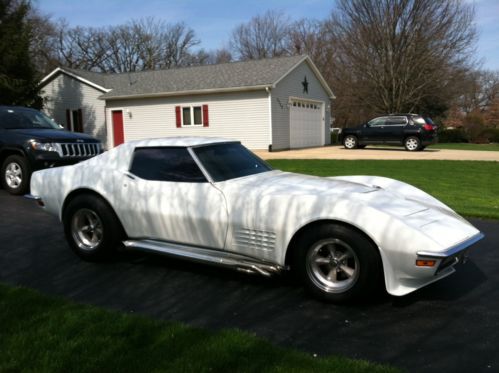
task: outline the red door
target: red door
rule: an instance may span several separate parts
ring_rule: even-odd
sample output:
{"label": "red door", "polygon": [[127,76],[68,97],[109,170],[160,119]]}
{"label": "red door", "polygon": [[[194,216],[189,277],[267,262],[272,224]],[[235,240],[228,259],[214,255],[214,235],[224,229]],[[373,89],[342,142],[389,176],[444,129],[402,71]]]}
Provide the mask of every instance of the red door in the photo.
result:
{"label": "red door", "polygon": [[114,133],[114,146],[117,146],[123,143],[124,143],[124,135],[123,120],[123,116],[122,111],[112,111],[113,135]]}

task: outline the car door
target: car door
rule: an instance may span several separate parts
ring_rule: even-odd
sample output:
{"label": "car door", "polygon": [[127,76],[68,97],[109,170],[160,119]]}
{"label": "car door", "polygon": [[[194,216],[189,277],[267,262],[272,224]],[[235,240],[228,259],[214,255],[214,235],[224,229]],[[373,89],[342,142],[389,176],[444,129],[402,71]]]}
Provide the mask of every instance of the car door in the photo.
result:
{"label": "car door", "polygon": [[366,144],[380,144],[384,142],[385,130],[385,124],[387,117],[379,117],[373,119],[367,123],[361,132],[361,137],[360,142]]}
{"label": "car door", "polygon": [[225,200],[221,192],[208,182],[206,178],[192,157],[188,149],[184,147],[146,147],[135,149],[132,159],[129,172],[125,174],[121,194],[120,216],[127,231],[131,238],[146,238],[219,249],[223,249],[226,236],[228,216]]}
{"label": "car door", "polygon": [[403,116],[392,116],[388,117],[385,123],[383,131],[384,131],[384,142],[391,144],[399,144],[403,142],[404,134],[404,130],[408,123],[407,117]]}

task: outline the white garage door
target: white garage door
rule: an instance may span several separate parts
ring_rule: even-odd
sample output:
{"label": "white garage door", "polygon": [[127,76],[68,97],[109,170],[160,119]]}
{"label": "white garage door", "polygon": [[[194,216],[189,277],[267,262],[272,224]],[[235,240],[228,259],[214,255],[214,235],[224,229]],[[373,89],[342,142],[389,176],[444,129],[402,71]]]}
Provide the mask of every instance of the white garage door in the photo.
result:
{"label": "white garage door", "polygon": [[324,133],[323,110],[322,103],[298,100],[291,100],[290,105],[290,148],[298,148],[318,146],[324,145]]}

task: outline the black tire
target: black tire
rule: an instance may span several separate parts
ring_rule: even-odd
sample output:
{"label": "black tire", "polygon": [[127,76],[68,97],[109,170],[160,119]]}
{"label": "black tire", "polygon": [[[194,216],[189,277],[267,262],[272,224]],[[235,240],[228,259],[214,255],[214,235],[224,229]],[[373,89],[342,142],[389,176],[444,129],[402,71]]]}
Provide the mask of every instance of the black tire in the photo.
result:
{"label": "black tire", "polygon": [[88,261],[97,261],[109,259],[111,255],[124,239],[125,235],[122,226],[111,207],[102,199],[96,196],[86,194],[77,196],[68,204],[63,213],[63,222],[66,239],[71,249],[81,258]]}
{"label": "black tire", "polygon": [[421,150],[421,142],[419,138],[415,136],[408,136],[404,141],[404,146],[407,151],[417,151]]}
{"label": "black tire", "polygon": [[358,148],[358,140],[356,136],[352,135],[347,135],[343,140],[343,144],[346,149],[354,149]]}
{"label": "black tire", "polygon": [[378,293],[383,283],[383,273],[381,260],[378,250],[369,239],[354,229],[346,226],[333,224],[326,224],[306,230],[297,241],[293,249],[292,269],[301,280],[308,292],[320,300],[337,303],[367,300]]}
{"label": "black tire", "polygon": [[2,187],[8,192],[13,195],[22,195],[28,193],[31,174],[31,170],[28,161],[23,156],[17,155],[11,155],[6,158],[1,167],[1,179]]}

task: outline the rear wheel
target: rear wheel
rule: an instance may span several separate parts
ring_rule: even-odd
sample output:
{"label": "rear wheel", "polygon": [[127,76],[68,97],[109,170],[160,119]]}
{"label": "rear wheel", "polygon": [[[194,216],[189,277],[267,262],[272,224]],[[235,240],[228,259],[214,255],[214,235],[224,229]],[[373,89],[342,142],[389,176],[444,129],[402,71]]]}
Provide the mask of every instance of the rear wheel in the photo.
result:
{"label": "rear wheel", "polygon": [[404,145],[407,151],[417,151],[421,149],[421,142],[418,137],[412,136],[410,136],[404,140]]}
{"label": "rear wheel", "polygon": [[344,147],[347,149],[354,149],[358,147],[358,141],[356,136],[351,135],[347,135],[344,139],[343,142]]}
{"label": "rear wheel", "polygon": [[339,303],[355,300],[365,299],[375,294],[379,289],[382,279],[382,266],[380,257],[376,247],[363,235],[354,229],[341,225],[329,224],[312,228],[304,233],[298,241],[295,248],[292,266],[296,273],[300,278],[309,292],[316,297],[322,300]]}
{"label": "rear wheel", "polygon": [[1,172],[2,185],[5,190],[14,195],[21,195],[26,193],[29,189],[29,182],[31,174],[31,171],[26,158],[19,155],[11,155],[5,159],[2,165]]}
{"label": "rear wheel", "polygon": [[63,219],[65,234],[67,240],[71,248],[77,255],[86,260],[91,261],[101,260],[109,257],[124,238],[124,233],[120,223],[109,205],[103,199],[90,195],[81,195],[74,198],[68,205],[63,214]]}

